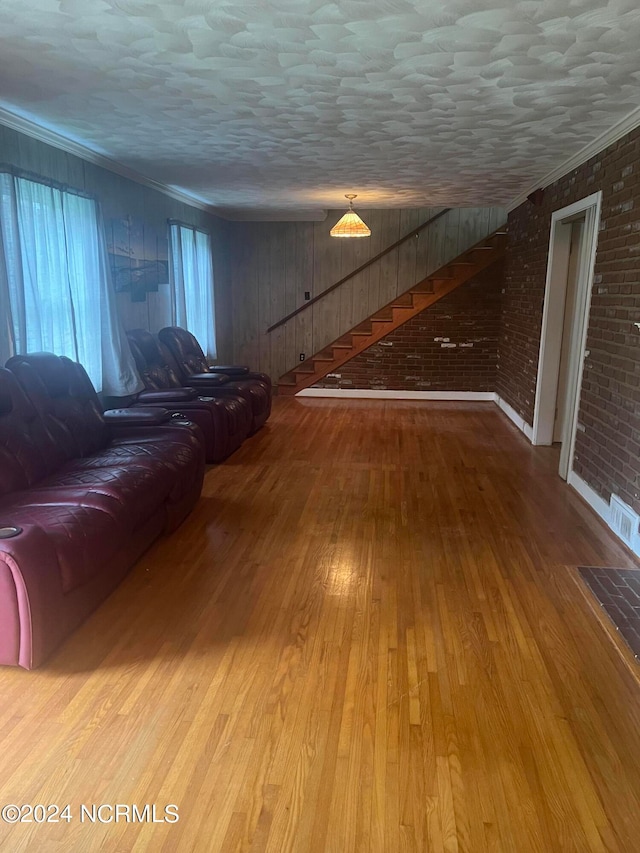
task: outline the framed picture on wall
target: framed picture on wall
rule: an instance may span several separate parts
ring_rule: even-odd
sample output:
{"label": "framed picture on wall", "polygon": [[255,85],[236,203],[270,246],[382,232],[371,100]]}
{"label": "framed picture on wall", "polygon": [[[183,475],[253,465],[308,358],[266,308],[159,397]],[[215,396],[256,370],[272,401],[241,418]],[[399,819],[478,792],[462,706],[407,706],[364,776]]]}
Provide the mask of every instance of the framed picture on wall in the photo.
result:
{"label": "framed picture on wall", "polygon": [[158,290],[159,285],[168,283],[168,241],[166,233],[159,233],[157,228],[141,219],[129,215],[124,217],[111,219],[107,223],[107,246],[113,283],[116,292],[128,292],[133,302],[145,301],[148,292]]}

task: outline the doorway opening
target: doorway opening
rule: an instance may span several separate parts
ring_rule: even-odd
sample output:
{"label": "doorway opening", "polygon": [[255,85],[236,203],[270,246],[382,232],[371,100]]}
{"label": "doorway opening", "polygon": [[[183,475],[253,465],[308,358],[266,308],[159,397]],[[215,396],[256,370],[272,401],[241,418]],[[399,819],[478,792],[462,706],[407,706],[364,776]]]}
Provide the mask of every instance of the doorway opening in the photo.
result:
{"label": "doorway opening", "polygon": [[561,445],[559,475],[566,480],[571,470],[575,441],[591,295],[602,193],[600,192],[555,212],[552,216],[536,393],[532,442],[537,445],[548,445],[557,442]]}

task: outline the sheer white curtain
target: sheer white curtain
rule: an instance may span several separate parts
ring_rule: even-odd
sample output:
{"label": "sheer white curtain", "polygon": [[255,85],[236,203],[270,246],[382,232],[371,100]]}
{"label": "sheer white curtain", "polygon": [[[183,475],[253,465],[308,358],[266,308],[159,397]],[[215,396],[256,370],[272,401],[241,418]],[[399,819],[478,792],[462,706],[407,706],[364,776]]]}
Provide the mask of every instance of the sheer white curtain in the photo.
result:
{"label": "sheer white curtain", "polygon": [[171,250],[170,273],[172,324],[188,329],[197,339],[205,354],[212,359],[216,358],[214,287],[211,236],[207,233],[180,223],[170,222],[170,246]]}
{"label": "sheer white curtain", "polygon": [[2,236],[0,268],[0,305],[5,307],[10,338],[3,348],[3,364],[6,354],[45,351],[67,356],[83,364],[98,391],[110,396],[127,396],[142,388],[127,341],[120,328],[111,286],[104,234],[97,202],[93,199],[43,183],[6,173],[0,173],[0,229]]}
{"label": "sheer white curtain", "polygon": [[9,288],[8,273],[4,248],[3,230],[0,226],[0,367],[4,366],[8,358],[16,353],[12,319],[12,313],[9,295]]}

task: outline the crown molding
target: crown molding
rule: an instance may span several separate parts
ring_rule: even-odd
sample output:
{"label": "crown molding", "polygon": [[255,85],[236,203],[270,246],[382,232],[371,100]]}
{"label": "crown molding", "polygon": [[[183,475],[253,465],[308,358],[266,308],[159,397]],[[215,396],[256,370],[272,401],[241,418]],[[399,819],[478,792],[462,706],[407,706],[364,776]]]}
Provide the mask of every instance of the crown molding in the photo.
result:
{"label": "crown molding", "polygon": [[[18,115],[0,105],[0,124],[56,148],[64,151],[134,182],[152,189],[181,202],[229,221],[324,221],[327,216],[327,210],[279,211],[250,210],[244,211],[217,207],[199,197],[188,192],[152,179],[92,149],[53,130],[41,126],[32,120]],[[505,209],[509,213],[527,200],[528,195],[536,189],[547,186],[583,164],[589,159],[620,139],[640,125],[640,106],[519,194]]]}
{"label": "crown molding", "polygon": [[226,220],[240,222],[296,222],[300,221],[311,222],[321,222],[326,220],[329,211],[322,209],[303,208],[298,210],[282,209],[267,210],[263,209],[230,209],[224,208],[217,210],[217,214]]}
{"label": "crown molding", "polygon": [[0,106],[0,124],[49,145],[78,157],[88,162],[142,185],[162,193],[167,196],[213,215],[220,215],[213,206],[197,196],[154,180],[96,151],[57,132],[41,126],[29,119],[20,116]]}
{"label": "crown molding", "polygon": [[606,131],[600,135],[528,188],[514,199],[507,207],[507,212],[510,212],[526,201],[529,194],[538,188],[545,188],[581,165],[620,139],[640,125],[640,107],[638,107]]}
{"label": "crown molding", "polygon": [[42,126],[31,120],[16,114],[0,105],[0,124],[58,149],[69,153],[97,166],[191,206],[228,221],[324,221],[328,215],[326,210],[305,209],[300,211],[280,210],[227,209],[218,207],[191,193],[154,180],[92,149],[57,132]]}

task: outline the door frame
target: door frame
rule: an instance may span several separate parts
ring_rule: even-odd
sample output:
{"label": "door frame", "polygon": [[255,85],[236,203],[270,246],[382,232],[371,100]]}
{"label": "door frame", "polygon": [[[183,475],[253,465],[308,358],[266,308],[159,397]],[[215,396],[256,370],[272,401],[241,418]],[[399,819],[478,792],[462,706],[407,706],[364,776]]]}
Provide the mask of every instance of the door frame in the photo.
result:
{"label": "door frame", "polygon": [[575,389],[575,396],[570,408],[569,448],[564,450],[563,457],[568,458],[567,475],[571,473],[582,381],[585,349],[590,310],[592,286],[601,212],[602,190],[552,213],[536,389],[532,437],[533,445],[552,445],[558,385],[571,234],[571,225],[562,221],[584,212],[585,218],[581,256],[579,264],[574,321],[575,334],[570,356],[571,381]]}

